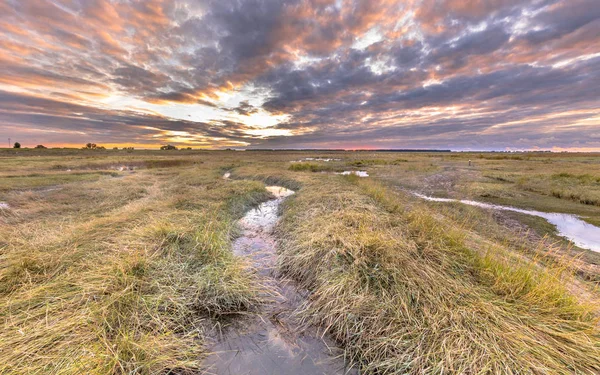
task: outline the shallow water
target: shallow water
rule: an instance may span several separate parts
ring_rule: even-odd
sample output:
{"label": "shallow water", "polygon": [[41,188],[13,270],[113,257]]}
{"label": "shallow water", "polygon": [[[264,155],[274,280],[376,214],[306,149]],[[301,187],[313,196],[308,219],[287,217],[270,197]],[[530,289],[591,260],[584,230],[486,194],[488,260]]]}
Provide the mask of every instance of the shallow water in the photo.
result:
{"label": "shallow water", "polygon": [[436,198],[417,193],[412,193],[425,200],[439,202],[456,202],[484,208],[516,212],[544,218],[550,223],[556,226],[559,235],[566,238],[579,247],[597,252],[600,252],[600,227],[595,226],[582,220],[576,215],[560,213],[549,213],[532,210],[521,209],[516,207],[496,205],[469,200],[460,200],[444,198]]}
{"label": "shallow water", "polygon": [[223,179],[229,179],[231,175],[231,173],[229,172],[225,172],[223,176],[222,175]]}
{"label": "shallow water", "polygon": [[306,157],[306,158],[295,161],[290,161],[293,162],[314,161],[330,162],[333,161],[341,161],[341,159],[337,158],[320,158]]}
{"label": "shallow water", "polygon": [[369,177],[368,173],[365,171],[345,171],[338,174],[345,175],[349,175],[353,174],[358,176],[359,177]]}
{"label": "shallow water", "polygon": [[136,167],[134,166],[121,165],[123,166],[115,167],[111,167],[111,169],[115,169],[119,171],[132,171],[136,169]]}
{"label": "shallow water", "polygon": [[247,375],[290,374],[295,375],[318,374],[358,374],[354,369],[347,369],[342,350],[336,347],[332,341],[321,337],[314,327],[304,327],[294,316],[294,310],[306,301],[304,295],[293,283],[278,276],[275,271],[277,256],[275,239],[273,229],[278,220],[279,205],[294,192],[282,187],[271,186],[266,188],[276,197],[247,212],[239,223],[243,233],[233,244],[234,254],[249,258],[269,289],[268,302],[256,317],[244,319],[242,323],[229,327],[209,350],[210,354],[205,361],[206,374],[242,374]]}

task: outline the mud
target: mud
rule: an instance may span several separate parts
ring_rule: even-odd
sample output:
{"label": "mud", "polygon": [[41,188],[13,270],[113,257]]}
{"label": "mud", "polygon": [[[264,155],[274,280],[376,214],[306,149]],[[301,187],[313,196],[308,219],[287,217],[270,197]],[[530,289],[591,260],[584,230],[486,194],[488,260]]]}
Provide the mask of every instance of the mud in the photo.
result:
{"label": "mud", "polygon": [[343,350],[337,348],[334,342],[319,334],[315,328],[304,326],[295,315],[295,311],[306,301],[306,292],[300,291],[293,282],[285,279],[276,272],[276,241],[272,231],[278,220],[279,205],[294,192],[285,188],[272,186],[267,188],[275,198],[263,203],[258,207],[249,211],[238,223],[244,232],[233,244],[233,250],[236,255],[246,257],[250,260],[269,291],[265,297],[268,302],[257,315],[246,319],[242,322],[228,327],[209,350],[210,354],[205,361],[205,374],[267,375],[274,374],[306,375],[311,374],[359,374],[356,370],[347,366]]}

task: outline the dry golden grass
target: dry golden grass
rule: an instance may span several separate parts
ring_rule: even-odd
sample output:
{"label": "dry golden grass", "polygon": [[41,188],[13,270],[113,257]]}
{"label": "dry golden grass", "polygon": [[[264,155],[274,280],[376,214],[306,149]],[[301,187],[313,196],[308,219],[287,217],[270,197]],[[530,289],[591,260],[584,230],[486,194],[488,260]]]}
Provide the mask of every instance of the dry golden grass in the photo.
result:
{"label": "dry golden grass", "polygon": [[380,184],[356,178],[341,180],[331,178],[324,181],[309,183],[288,203],[284,222],[279,232],[282,239],[280,265],[285,272],[313,291],[310,303],[303,312],[305,319],[331,333],[351,350],[367,372],[425,374],[454,373],[483,374],[594,374],[599,372],[600,339],[592,308],[579,304],[562,284],[570,277],[561,269],[541,268],[525,259],[512,256],[502,245],[487,241],[477,248],[467,228],[451,222],[426,207],[394,194]]}
{"label": "dry golden grass", "polygon": [[[494,194],[519,206],[531,201],[543,207],[568,206],[570,212],[594,214],[598,207],[552,195],[550,183],[595,191],[595,180],[580,175],[596,176],[594,156],[554,156],[429,154],[256,152],[93,152],[66,150],[29,150],[16,154],[7,151],[0,163],[0,202],[8,202],[10,209],[0,209],[0,374],[149,374],[194,372],[201,368],[207,328],[260,307],[263,287],[248,264],[230,253],[229,244],[237,232],[235,222],[250,207],[268,198],[264,183],[286,186],[299,192],[284,205],[284,219],[277,232],[281,240],[280,268],[310,290],[311,296],[302,313],[307,322],[317,324],[344,344],[367,373],[468,374],[599,374],[600,343],[594,306],[578,302],[569,266],[537,255],[555,251],[542,244],[539,249],[517,239],[503,226],[479,211],[423,204],[376,181],[382,180],[405,187],[419,186],[435,175],[460,172],[456,184],[447,189],[447,194]],[[373,178],[365,179],[313,172],[346,170],[354,168],[366,169]],[[526,175],[543,163],[548,170],[518,184],[482,176],[488,174],[508,179]],[[330,162],[315,161],[298,168],[289,162],[306,156],[342,159]],[[469,158],[477,162],[467,173],[462,169]],[[221,179],[224,171],[232,171],[231,180]],[[119,171],[120,166],[136,167],[134,171]],[[560,175],[567,167],[572,175]]]}
{"label": "dry golden grass", "polygon": [[174,369],[200,369],[204,350],[204,330],[225,314],[234,314],[254,308],[261,302],[257,294],[261,288],[253,272],[243,260],[234,257],[229,250],[230,240],[235,231],[234,221],[247,207],[269,197],[263,185],[255,182],[223,181],[214,167],[179,166],[126,173],[120,177],[55,186],[55,191],[13,191],[9,199],[12,208],[0,228],[2,263],[0,270],[0,318],[3,324],[0,339],[0,374],[109,374],[128,373],[155,374]]}

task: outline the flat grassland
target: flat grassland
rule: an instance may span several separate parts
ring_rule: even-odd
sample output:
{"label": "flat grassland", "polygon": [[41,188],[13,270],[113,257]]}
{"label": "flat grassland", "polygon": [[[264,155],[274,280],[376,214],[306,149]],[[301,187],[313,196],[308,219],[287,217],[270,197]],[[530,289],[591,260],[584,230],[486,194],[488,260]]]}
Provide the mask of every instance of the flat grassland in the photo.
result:
{"label": "flat grassland", "polygon": [[[568,244],[544,219],[453,204],[424,202],[410,194],[414,191],[441,197],[465,198],[545,211],[579,214],[590,223],[600,226],[600,154],[500,153],[291,152],[67,150],[45,150],[0,150],[0,333],[0,374],[169,374],[201,373],[207,335],[214,329],[260,309],[264,288],[249,262],[232,254],[229,246],[238,233],[236,222],[249,208],[271,198],[264,185],[281,185],[298,192],[283,204],[282,219],[276,229],[280,270],[310,292],[308,304],[297,314],[337,340],[365,374],[600,374],[600,279],[600,255]],[[369,178],[334,174],[348,170],[367,170]],[[335,160],[297,161],[309,157]]]}

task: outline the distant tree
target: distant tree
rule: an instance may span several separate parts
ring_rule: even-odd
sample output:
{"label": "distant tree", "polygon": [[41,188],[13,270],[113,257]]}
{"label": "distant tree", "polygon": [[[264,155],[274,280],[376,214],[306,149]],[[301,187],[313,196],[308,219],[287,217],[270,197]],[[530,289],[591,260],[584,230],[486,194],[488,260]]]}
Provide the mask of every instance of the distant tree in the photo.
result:
{"label": "distant tree", "polygon": [[103,150],[107,149],[103,146],[98,146],[96,147],[95,148],[95,149],[99,150]]}
{"label": "distant tree", "polygon": [[13,146],[13,148],[21,148],[21,144],[19,142],[15,142]]}
{"label": "distant tree", "polygon": [[87,143],[84,148],[85,149],[96,149],[97,147],[98,146],[94,143]]}
{"label": "distant tree", "polygon": [[38,145],[34,147],[37,149],[46,149],[47,147],[43,145]]}
{"label": "distant tree", "polygon": [[159,148],[162,150],[177,150],[177,147],[169,144],[170,145],[164,145]]}
{"label": "distant tree", "polygon": [[113,150],[119,150],[119,148],[117,147],[113,147]]}

